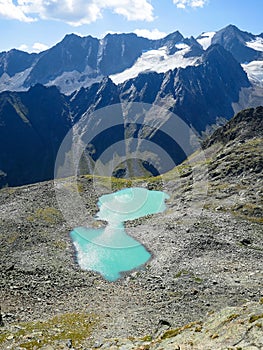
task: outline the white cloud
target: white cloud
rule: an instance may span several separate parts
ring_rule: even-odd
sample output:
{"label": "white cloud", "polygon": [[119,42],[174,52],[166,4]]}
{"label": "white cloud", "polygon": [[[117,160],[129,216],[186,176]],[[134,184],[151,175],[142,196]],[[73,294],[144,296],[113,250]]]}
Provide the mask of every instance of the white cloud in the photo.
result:
{"label": "white cloud", "polygon": [[58,20],[65,22],[71,25],[76,26],[96,21],[97,19],[101,17],[101,10],[96,4],[94,0],[84,1],[86,0],[48,0],[50,1],[42,0],[18,0],[19,5],[25,14],[37,14],[38,17],[45,20],[49,19]]}
{"label": "white cloud", "polygon": [[26,44],[22,44],[18,47],[18,51],[19,50],[31,53],[33,53],[31,52],[38,53],[46,50],[50,47],[45,44],[37,42],[33,44],[32,47],[31,47]]}
{"label": "white cloud", "polygon": [[105,3],[104,4],[105,8],[108,7],[108,8],[112,8],[113,12],[122,15],[131,21],[134,20],[142,20],[151,21],[154,19],[153,14],[153,8],[151,4],[146,0],[107,0],[105,1],[103,0],[99,2]]}
{"label": "white cloud", "polygon": [[31,22],[36,20],[32,17],[28,17],[23,11],[19,5],[18,6],[14,4],[12,0],[0,0],[0,17],[9,19],[13,19],[25,22]]}
{"label": "white cloud", "polygon": [[48,46],[47,45],[42,43],[37,42],[33,44],[32,48],[33,48],[32,52],[35,52],[38,53],[46,50],[50,47]]}
{"label": "white cloud", "polygon": [[28,45],[24,44],[21,44],[17,49],[19,50],[28,52],[29,48]]}
{"label": "white cloud", "polygon": [[[159,39],[164,37],[168,34],[166,32],[162,32],[157,29],[150,30],[146,29],[136,29],[132,31],[138,36],[147,38],[155,40],[155,39]],[[108,30],[101,35],[100,38],[104,38],[107,34],[121,34],[124,32],[122,31],[116,31]]]}
{"label": "white cloud", "polygon": [[36,20],[35,18],[59,20],[67,23],[73,26],[78,26],[94,22],[103,16],[103,10],[109,10],[117,14],[124,16],[127,20],[131,21],[135,20],[150,21],[154,20],[153,11],[153,7],[151,4],[151,0],[47,0],[17,0],[16,2],[11,0],[0,0],[0,16],[7,18],[12,18],[27,22]]}
{"label": "white cloud", "polygon": [[203,7],[207,2],[208,4],[208,0],[173,0],[173,3],[179,8],[183,8],[183,9],[187,7],[194,7],[192,8]]}
{"label": "white cloud", "polygon": [[167,33],[159,31],[158,29],[149,30],[147,29],[137,29],[133,32],[139,36],[144,37],[155,40],[156,39],[160,39],[166,36],[167,34]]}

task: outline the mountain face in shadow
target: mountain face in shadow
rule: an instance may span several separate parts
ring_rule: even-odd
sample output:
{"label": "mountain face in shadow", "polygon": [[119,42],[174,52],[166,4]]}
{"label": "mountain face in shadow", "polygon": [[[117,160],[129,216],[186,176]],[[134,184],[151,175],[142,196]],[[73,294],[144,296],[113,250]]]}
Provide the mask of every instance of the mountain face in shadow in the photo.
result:
{"label": "mountain face in shadow", "polygon": [[[200,135],[208,125],[215,124],[219,116],[228,119],[233,115],[232,103],[238,100],[240,88],[250,86],[246,75],[236,60],[222,47],[218,45],[213,45],[202,55],[200,64],[196,66],[175,69],[166,73],[156,73],[140,74],[135,78],[117,86],[108,78],[104,78],[100,83],[96,83],[69,96],[61,94],[56,87],[45,87],[38,84],[26,92],[3,92],[0,96],[0,116],[1,126],[0,130],[3,147],[0,156],[0,169],[7,175],[6,180],[9,185],[13,186],[45,180],[52,178],[56,154],[63,139],[72,126],[84,117],[86,127],[92,124],[88,116],[95,111],[108,106],[120,103],[126,106],[126,113],[131,113],[130,103],[144,103],[161,106],[165,109],[171,111],[168,123],[173,127],[173,112]],[[113,143],[125,138],[125,129],[133,139],[143,127],[145,117],[142,114],[138,128],[133,130],[124,115],[122,121],[122,131],[110,130],[104,135],[93,140],[97,154],[92,155],[94,160]],[[179,150],[172,140],[163,134],[144,130],[143,134],[145,138],[158,145],[165,150],[170,150],[170,155],[176,164],[180,163],[187,156]],[[158,119],[151,124],[158,132]],[[170,170],[164,167],[162,171]],[[81,129],[76,132],[81,133]]]}
{"label": "mountain face in shadow", "polygon": [[0,155],[0,168],[7,174],[6,179],[9,184],[14,186],[24,184],[40,181],[52,178],[54,163],[59,146],[71,124],[69,117],[70,113],[64,98],[55,87],[47,89],[39,84],[25,93],[2,93],[0,97],[0,113],[1,117],[0,138],[3,146]]}
{"label": "mountain face in shadow", "polygon": [[[79,120],[87,128],[94,131],[94,138],[89,148],[92,154],[89,163],[95,162],[110,145],[128,137],[136,139],[144,138],[163,149],[171,158],[174,164],[179,164],[188,156],[168,137],[160,131],[163,125],[173,130],[173,115],[177,116],[190,127],[199,138],[210,128],[231,118],[234,114],[233,104],[238,105],[240,100],[240,93],[254,87],[240,63],[246,60],[261,59],[260,45],[262,37],[241,31],[233,26],[229,26],[214,34],[206,51],[202,46],[199,39],[183,37],[178,31],[158,40],[151,40],[138,37],[134,34],[109,34],[102,41],[90,36],[83,38],[73,35],[68,35],[59,43],[50,49],[38,54],[29,54],[16,50],[0,53],[0,89],[4,90],[9,86],[11,90],[29,89],[25,91],[3,91],[0,95],[0,135],[2,143],[2,150],[0,154],[1,186],[7,184],[14,186],[41,181],[53,178],[54,166],[57,152],[64,138],[74,125],[74,133],[82,134],[82,130],[78,130]],[[98,136],[93,126],[104,121],[105,116],[98,113],[95,120],[90,117],[94,112],[110,106],[121,104],[123,110],[120,119],[120,128],[111,129]],[[152,118],[151,123],[152,128],[144,128],[147,116],[142,112],[131,121],[129,117],[133,112],[133,103],[142,103],[161,107],[170,113],[168,119],[160,124],[160,120]],[[148,175],[152,168],[156,175],[156,168],[150,156],[139,165]],[[115,169],[116,174],[127,174],[125,169]],[[163,165],[159,172],[171,170]],[[92,172],[92,168],[84,166],[85,171]],[[47,86],[52,83],[57,86]],[[139,175],[135,170],[134,176]],[[258,97],[261,92],[257,90]]]}

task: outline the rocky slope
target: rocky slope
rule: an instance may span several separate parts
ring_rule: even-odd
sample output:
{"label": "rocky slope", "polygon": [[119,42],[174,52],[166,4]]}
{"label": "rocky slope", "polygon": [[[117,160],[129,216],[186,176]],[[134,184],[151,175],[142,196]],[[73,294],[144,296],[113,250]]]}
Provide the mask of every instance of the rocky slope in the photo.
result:
{"label": "rocky slope", "polygon": [[112,188],[108,188],[106,179],[99,178],[95,186],[90,176],[79,177],[77,189],[69,180],[62,181],[61,185],[67,191],[79,192],[87,208],[87,218],[91,227],[96,224],[92,219],[97,210],[96,202],[101,192],[108,192],[127,186],[147,186],[152,189],[164,189],[170,196],[167,212],[127,223],[127,231],[146,246],[152,254],[152,258],[144,268],[124,275],[122,279],[114,283],[107,282],[99,275],[90,271],[81,271],[74,259],[74,251],[68,233],[73,228],[68,225],[58,207],[53,182],[47,182],[15,188],[8,188],[0,190],[1,219],[0,223],[1,257],[1,308],[3,325],[0,339],[3,349],[64,349],[72,347],[76,349],[100,348],[113,349],[261,349],[263,345],[262,336],[262,253],[262,181],[263,107],[241,112],[223,128],[217,131],[204,145],[205,159],[199,150],[181,165],[163,176],[141,180],[130,180],[112,179]]}
{"label": "rocky slope", "polygon": [[263,332],[262,328],[263,308],[263,299],[258,303],[247,303],[242,306],[225,308],[218,312],[208,314],[207,318],[201,321],[196,321],[175,329],[166,329],[170,327],[163,322],[163,330],[159,336],[153,337],[149,335],[143,338],[117,339],[111,339],[103,344],[99,344],[101,349],[116,350],[116,349],[139,350],[159,350],[163,349],[170,350],[185,350],[192,349],[199,350],[222,349],[246,350],[251,349],[257,350],[262,349],[263,343]]}

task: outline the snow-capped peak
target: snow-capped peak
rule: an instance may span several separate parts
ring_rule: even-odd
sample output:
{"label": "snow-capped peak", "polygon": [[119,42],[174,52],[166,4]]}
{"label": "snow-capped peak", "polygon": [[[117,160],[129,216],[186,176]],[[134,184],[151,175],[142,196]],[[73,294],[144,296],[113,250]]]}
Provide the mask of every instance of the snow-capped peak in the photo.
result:
{"label": "snow-capped peak", "polygon": [[203,48],[205,50],[210,46],[213,38],[216,33],[217,32],[205,32],[201,34],[197,39],[197,41]]}

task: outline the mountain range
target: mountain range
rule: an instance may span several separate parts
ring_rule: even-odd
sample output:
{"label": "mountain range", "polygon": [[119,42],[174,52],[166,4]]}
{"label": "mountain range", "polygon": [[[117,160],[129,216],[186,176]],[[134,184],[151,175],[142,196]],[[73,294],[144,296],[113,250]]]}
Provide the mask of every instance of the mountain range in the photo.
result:
{"label": "mountain range", "polygon": [[[236,26],[231,25],[217,32],[202,33],[198,38],[185,38],[177,31],[160,40],[151,40],[139,37],[134,34],[108,34],[101,40],[87,36],[67,35],[59,44],[37,55],[15,50],[0,53],[0,135],[3,145],[0,155],[0,185],[14,186],[46,180],[53,178],[53,171],[57,152],[62,141],[71,128],[81,120],[85,120],[86,128],[93,128],[91,114],[100,109],[111,105],[120,104],[125,108],[121,119],[122,127],[118,130],[108,130],[108,134],[94,140],[92,161],[96,160],[111,143],[125,139],[125,134],[135,138],[140,133],[148,140],[154,142],[167,151],[176,165],[187,157],[167,138],[164,140],[160,133],[143,129],[145,118],[143,111],[135,128],[128,122],[127,115],[132,112],[132,103],[143,103],[161,107],[178,116],[201,138],[217,125],[223,124],[233,116],[235,112],[243,108],[262,104],[263,89],[262,85],[263,63],[263,34],[255,35],[239,30]],[[160,127],[158,118],[151,124],[157,131]],[[143,168],[148,171],[152,160],[150,157]],[[168,171],[167,166],[162,166],[159,172]],[[164,123],[172,123],[171,116]],[[99,115],[100,121],[106,117]],[[74,130],[78,135],[82,130]],[[87,172],[93,172],[90,167]],[[136,172],[132,175],[142,175]],[[120,175],[118,168],[116,174]]]}
{"label": "mountain range", "polygon": [[125,34],[107,34],[102,40],[90,36],[80,37],[74,34],[66,35],[62,41],[49,49],[38,54],[34,53],[28,53],[14,49],[10,51],[0,53],[0,91],[8,90],[15,91],[26,90],[38,83],[45,85],[56,85],[62,93],[68,94],[83,87],[87,87],[106,76],[111,76],[112,80],[117,83],[122,82],[136,76],[140,73],[148,71],[165,72],[172,69],[200,64],[200,59],[205,50],[211,45],[219,44],[232,54],[239,63],[244,64],[244,69],[252,74],[259,74],[250,64],[255,61],[259,63],[258,71],[262,67],[263,53],[263,34],[256,35],[242,31],[232,25],[216,32],[203,33],[196,38],[184,38],[182,34],[177,31],[161,39],[155,40],[139,37],[135,33]]}

